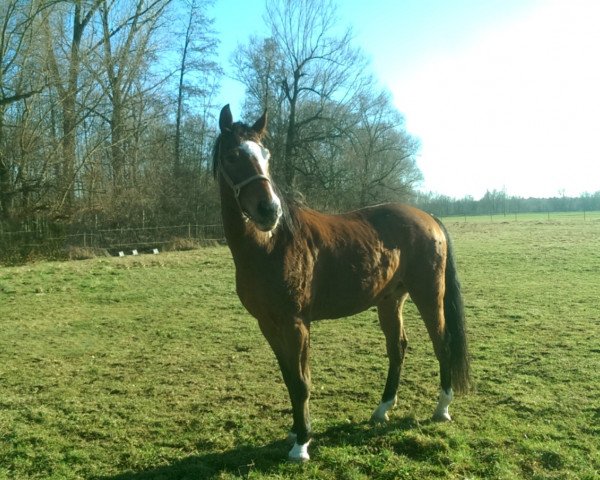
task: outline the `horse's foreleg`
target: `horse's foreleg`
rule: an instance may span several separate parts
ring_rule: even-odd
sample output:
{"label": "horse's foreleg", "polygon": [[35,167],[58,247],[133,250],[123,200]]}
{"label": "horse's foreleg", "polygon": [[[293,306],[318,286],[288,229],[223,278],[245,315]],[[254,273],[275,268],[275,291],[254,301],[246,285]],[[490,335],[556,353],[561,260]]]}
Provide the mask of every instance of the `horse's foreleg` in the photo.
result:
{"label": "horse's foreleg", "polygon": [[295,443],[289,453],[290,460],[297,461],[309,461],[308,446],[310,439],[311,431],[309,407],[310,385],[309,350],[310,331],[307,325],[298,319],[285,335],[286,350],[284,355],[288,370],[288,388],[293,410],[293,424],[292,431],[296,436]]}
{"label": "horse's foreleg", "polygon": [[386,383],[381,402],[372,415],[371,421],[376,422],[384,422],[388,420],[388,411],[395,406],[402,364],[404,359],[408,341],[403,327],[402,312],[402,308],[407,295],[403,294],[398,298],[391,298],[383,300],[378,306],[378,313],[380,325],[386,339],[386,348],[388,356],[389,365]]}
{"label": "horse's foreleg", "polygon": [[309,461],[308,447],[311,431],[309,407],[310,385],[309,350],[309,339],[310,335],[309,326],[299,319],[287,324],[278,325],[277,329],[272,332],[263,330],[276,355],[292,404],[293,416],[293,425],[289,436],[295,443],[289,453],[290,460],[297,461]]}

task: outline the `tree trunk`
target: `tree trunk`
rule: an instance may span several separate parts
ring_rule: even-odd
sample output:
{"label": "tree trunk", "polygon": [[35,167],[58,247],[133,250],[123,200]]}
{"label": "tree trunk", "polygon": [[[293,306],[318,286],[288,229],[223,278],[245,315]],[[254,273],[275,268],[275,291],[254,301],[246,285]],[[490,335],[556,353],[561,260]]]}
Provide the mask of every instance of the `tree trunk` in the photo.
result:
{"label": "tree trunk", "polygon": [[63,209],[67,211],[71,210],[74,200],[74,188],[76,156],[76,138],[77,120],[76,101],[80,68],[80,45],[84,28],[87,21],[82,21],[81,16],[81,3],[76,1],[74,13],[72,38],[67,88],[63,92],[62,98],[63,110],[63,133],[62,144],[63,158],[61,175],[60,180],[60,190],[63,197],[62,203]]}
{"label": "tree trunk", "polygon": [[173,173],[176,178],[180,176],[181,172],[181,126],[183,110],[183,91],[184,79],[186,71],[187,63],[186,63],[188,51],[190,44],[190,36],[192,25],[193,15],[190,13],[189,21],[187,26],[185,40],[180,67],[180,71],[178,87],[176,121],[174,163],[174,169]]}
{"label": "tree trunk", "polygon": [[119,195],[125,186],[125,165],[123,147],[123,128],[121,104],[119,89],[113,90],[113,108],[111,114],[111,120],[110,124],[111,132],[111,162],[113,173],[113,186],[115,194]]}
{"label": "tree trunk", "polygon": [[47,38],[47,50],[49,65],[62,107],[62,135],[61,139],[62,159],[58,182],[60,196],[58,205],[58,209],[65,213],[73,208],[76,164],[76,132],[78,124],[77,97],[81,64],[80,53],[80,47],[84,29],[91,19],[99,4],[95,2],[88,12],[83,17],[80,0],[74,2],[73,24],[66,86],[64,85],[52,44],[53,37],[47,16],[44,21],[45,31]]}
{"label": "tree trunk", "polygon": [[[7,161],[4,154],[4,147],[0,149],[0,220],[8,218],[10,205],[12,196],[11,192],[10,177]],[[0,148],[4,143],[3,137],[4,133],[4,107],[0,105]]]}
{"label": "tree trunk", "polygon": [[296,148],[295,146],[296,138],[296,109],[298,101],[299,83],[301,76],[301,71],[297,68],[294,72],[294,80],[291,93],[286,86],[286,95],[289,102],[290,112],[288,118],[288,126],[286,134],[286,138],[284,154],[284,179],[286,188],[290,191],[294,188],[296,172],[294,157]]}

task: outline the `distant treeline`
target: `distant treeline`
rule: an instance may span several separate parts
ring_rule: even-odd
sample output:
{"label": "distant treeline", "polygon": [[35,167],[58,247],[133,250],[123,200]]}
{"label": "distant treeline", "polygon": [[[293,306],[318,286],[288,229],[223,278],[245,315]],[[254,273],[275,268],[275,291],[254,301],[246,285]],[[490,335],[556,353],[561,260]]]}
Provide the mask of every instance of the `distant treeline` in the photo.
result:
{"label": "distant treeline", "polygon": [[561,196],[548,198],[541,198],[509,196],[506,192],[494,190],[487,192],[481,199],[477,200],[469,196],[459,199],[452,198],[447,196],[434,194],[421,194],[416,196],[414,203],[421,208],[438,216],[479,215],[503,215],[523,213],[558,212],[571,212],[600,211],[600,191],[593,193],[585,193],[578,197]]}

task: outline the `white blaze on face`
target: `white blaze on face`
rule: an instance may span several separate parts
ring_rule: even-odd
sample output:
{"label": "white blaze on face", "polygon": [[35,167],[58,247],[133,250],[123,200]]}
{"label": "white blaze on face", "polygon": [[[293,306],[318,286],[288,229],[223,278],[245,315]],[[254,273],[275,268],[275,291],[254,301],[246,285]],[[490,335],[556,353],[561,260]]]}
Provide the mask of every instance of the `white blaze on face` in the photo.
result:
{"label": "white blaze on face", "polygon": [[[270,153],[268,149],[257,143],[252,141],[245,141],[241,143],[240,148],[251,157],[257,160],[259,168],[259,174],[264,175],[270,178],[269,173],[269,165]],[[270,195],[281,211],[281,202],[279,198],[275,193],[270,182],[268,182],[268,187]]]}
{"label": "white blaze on face", "polygon": [[251,141],[245,141],[241,143],[240,148],[250,156],[256,159],[262,171],[260,173],[268,176],[270,154],[269,150],[255,142]]}

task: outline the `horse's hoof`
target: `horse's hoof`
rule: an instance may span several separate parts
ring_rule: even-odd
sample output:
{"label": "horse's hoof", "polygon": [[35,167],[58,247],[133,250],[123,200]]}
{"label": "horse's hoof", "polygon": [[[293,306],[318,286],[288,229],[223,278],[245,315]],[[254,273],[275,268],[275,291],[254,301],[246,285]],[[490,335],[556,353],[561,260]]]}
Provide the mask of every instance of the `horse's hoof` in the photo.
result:
{"label": "horse's hoof", "polygon": [[373,424],[385,423],[389,421],[389,417],[387,412],[396,405],[397,399],[395,396],[394,398],[388,401],[380,403],[373,413],[370,420]]}
{"label": "horse's hoof", "polygon": [[437,422],[448,422],[453,421],[448,411],[448,408],[453,398],[453,392],[451,388],[446,391],[442,389],[440,393],[438,404],[433,414],[432,419]]}
{"label": "horse's hoof", "polygon": [[289,461],[295,463],[304,463],[309,461],[310,459],[309,455],[307,454],[303,456],[297,457],[295,457],[290,454],[288,456]]}
{"label": "horse's hoof", "polygon": [[389,417],[386,411],[382,415],[377,409],[372,415],[370,419],[370,423],[375,424],[384,424],[388,422],[389,421]]}
{"label": "horse's hoof", "polygon": [[442,423],[445,422],[451,422],[452,420],[451,416],[446,412],[435,412],[432,418],[433,421]]}
{"label": "horse's hoof", "polygon": [[293,447],[289,452],[288,457],[290,461],[295,462],[301,463],[309,461],[310,457],[308,453],[308,448],[310,441],[301,445],[295,442]]}

